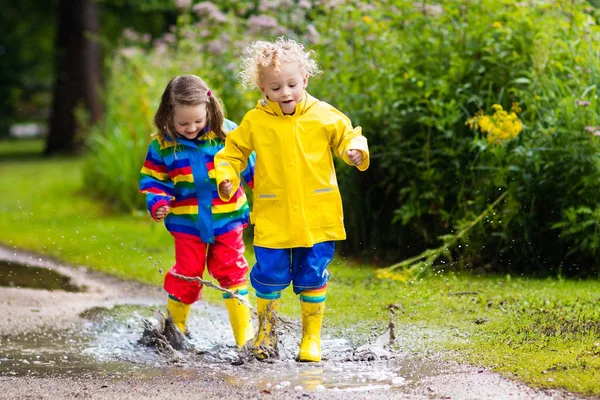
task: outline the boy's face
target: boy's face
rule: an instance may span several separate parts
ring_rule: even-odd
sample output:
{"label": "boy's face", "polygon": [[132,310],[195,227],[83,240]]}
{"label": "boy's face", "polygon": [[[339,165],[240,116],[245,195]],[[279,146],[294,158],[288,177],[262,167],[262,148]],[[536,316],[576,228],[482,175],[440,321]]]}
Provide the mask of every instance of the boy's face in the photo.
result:
{"label": "boy's face", "polygon": [[206,126],[207,122],[207,103],[202,103],[194,106],[175,104],[174,106],[173,125],[177,133],[183,137],[192,140],[196,138],[200,132],[202,132]]}
{"label": "boy's face", "polygon": [[308,75],[303,73],[298,65],[294,63],[288,62],[282,64],[279,73],[275,73],[273,65],[262,71],[260,86],[260,90],[270,101],[277,102],[286,116],[295,113],[296,105],[302,101],[303,94],[308,82]]}

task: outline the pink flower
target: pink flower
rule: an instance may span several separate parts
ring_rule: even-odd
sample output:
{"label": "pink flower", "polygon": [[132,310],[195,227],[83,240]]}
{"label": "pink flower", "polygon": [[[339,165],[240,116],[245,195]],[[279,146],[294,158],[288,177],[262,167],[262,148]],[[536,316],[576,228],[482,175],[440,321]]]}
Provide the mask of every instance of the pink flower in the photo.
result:
{"label": "pink flower", "polygon": [[134,58],[138,53],[139,55],[139,49],[135,47],[124,47],[119,50],[119,53],[125,58],[130,59]]}
{"label": "pink flower", "polygon": [[591,126],[587,126],[583,129],[591,133],[595,136],[600,136],[600,125],[599,127]]}
{"label": "pink flower", "polygon": [[163,40],[168,43],[174,43],[177,41],[175,35],[171,33],[167,33],[163,35]]}
{"label": "pink flower", "polygon": [[576,100],[575,102],[578,107],[586,107],[590,105],[590,102],[588,101],[580,100]]}
{"label": "pink flower", "polygon": [[413,5],[416,8],[428,15],[434,16],[434,17],[439,15],[443,13],[444,11],[443,7],[437,4],[426,4],[419,2],[414,2]]}
{"label": "pink flower", "polygon": [[155,40],[154,45],[154,49],[155,53],[159,55],[164,54],[167,52],[168,48],[166,44],[163,40]]}
{"label": "pink flower", "polygon": [[258,10],[259,12],[263,12],[267,11],[271,9],[276,9],[277,7],[277,3],[276,1],[266,0],[261,0],[259,6],[258,5]]}
{"label": "pink flower", "polygon": [[322,2],[325,7],[331,9],[331,8],[335,8],[339,6],[343,5],[347,2],[344,0],[328,0]]}
{"label": "pink flower", "polygon": [[310,43],[314,44],[319,42],[320,36],[320,35],[314,25],[310,24],[307,27],[306,37]]}
{"label": "pink flower", "polygon": [[226,14],[225,14],[220,11],[218,11],[211,14],[211,18],[217,22],[219,22],[223,23],[228,21]]}
{"label": "pink flower", "polygon": [[191,0],[175,0],[175,4],[178,9],[185,9],[189,8],[191,4]]}
{"label": "pink flower", "polygon": [[214,12],[220,12],[220,11],[216,5],[209,1],[206,1],[198,3],[192,7],[192,10],[200,17],[212,14]]}
{"label": "pink flower", "polygon": [[274,30],[279,27],[278,23],[276,19],[270,16],[264,15],[259,15],[257,16],[251,16],[248,20],[248,25],[251,31],[256,32],[267,31]]}
{"label": "pink flower", "polygon": [[137,41],[139,38],[139,34],[131,28],[126,28],[123,32],[123,37],[128,40],[135,41]]}
{"label": "pink flower", "polygon": [[226,44],[221,40],[215,39],[216,40],[212,40],[207,43],[208,49],[212,54],[217,55],[222,54],[226,48]]}

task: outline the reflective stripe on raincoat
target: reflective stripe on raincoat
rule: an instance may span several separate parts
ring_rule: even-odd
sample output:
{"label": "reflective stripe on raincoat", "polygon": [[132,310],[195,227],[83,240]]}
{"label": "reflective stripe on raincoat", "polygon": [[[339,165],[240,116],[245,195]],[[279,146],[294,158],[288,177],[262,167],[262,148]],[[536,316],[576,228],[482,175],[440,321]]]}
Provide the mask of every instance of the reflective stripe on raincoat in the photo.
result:
{"label": "reflective stripe on raincoat", "polygon": [[[256,156],[253,197],[253,209],[250,216],[255,228],[254,245],[269,248],[311,247],[320,242],[345,239],[342,204],[334,167],[331,149],[348,164],[353,165],[345,153],[351,149],[361,150],[364,160],[358,169],[363,171],[368,168],[370,161],[367,140],[361,133],[361,127],[353,128],[348,117],[330,105],[316,99],[305,92],[293,115],[284,115],[278,103],[265,100],[259,101],[256,108],[246,114],[239,127],[228,135],[225,146],[215,157],[215,164],[217,185],[227,178],[236,188],[240,181],[240,172],[244,170],[249,155],[254,151]],[[230,200],[219,194],[224,201]]]}

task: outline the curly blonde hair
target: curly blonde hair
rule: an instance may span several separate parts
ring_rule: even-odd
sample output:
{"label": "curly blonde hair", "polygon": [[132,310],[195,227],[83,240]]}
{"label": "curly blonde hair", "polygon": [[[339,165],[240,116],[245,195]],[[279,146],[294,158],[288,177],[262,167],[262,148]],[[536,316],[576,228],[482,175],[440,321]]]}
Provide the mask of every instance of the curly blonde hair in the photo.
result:
{"label": "curly blonde hair", "polygon": [[313,58],[314,51],[305,51],[303,45],[291,39],[280,37],[274,42],[258,41],[254,42],[245,49],[246,56],[242,57],[243,69],[239,74],[240,81],[245,88],[260,88],[260,83],[261,75],[264,69],[273,66],[276,72],[280,70],[282,63],[290,62],[295,63],[301,68],[302,72],[309,76],[313,76],[321,72],[317,63]]}

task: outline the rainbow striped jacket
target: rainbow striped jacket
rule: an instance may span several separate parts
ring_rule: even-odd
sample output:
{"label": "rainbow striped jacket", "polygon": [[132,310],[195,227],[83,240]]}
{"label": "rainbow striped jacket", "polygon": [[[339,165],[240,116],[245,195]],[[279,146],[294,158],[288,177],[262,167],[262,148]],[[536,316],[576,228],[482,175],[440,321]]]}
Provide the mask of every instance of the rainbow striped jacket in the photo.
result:
{"label": "rainbow striped jacket", "polygon": [[[227,202],[220,199],[217,190],[214,167],[214,155],[224,147],[224,141],[217,138],[211,130],[194,141],[179,137],[176,144],[167,136],[165,140],[155,139],[150,143],[143,167],[140,174],[140,191],[146,195],[147,209],[156,221],[156,211],[160,206],[170,205],[170,213],[164,218],[165,226],[172,235],[199,238],[206,243],[214,243],[214,237],[228,232],[241,225],[246,225],[249,221],[249,208],[246,195],[241,184],[231,199]],[[252,189],[254,176],[255,158],[254,152],[248,159],[248,165],[241,175]],[[225,120],[225,131],[229,132],[236,127],[235,123]]]}

